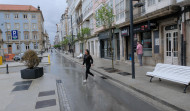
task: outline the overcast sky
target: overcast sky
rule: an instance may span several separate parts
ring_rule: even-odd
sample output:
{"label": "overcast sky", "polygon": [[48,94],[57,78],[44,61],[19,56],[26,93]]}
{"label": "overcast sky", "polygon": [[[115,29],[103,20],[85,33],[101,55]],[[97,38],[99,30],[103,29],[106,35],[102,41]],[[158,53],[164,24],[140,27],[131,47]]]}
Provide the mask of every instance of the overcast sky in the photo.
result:
{"label": "overcast sky", "polygon": [[64,12],[66,8],[67,4],[66,5],[66,0],[0,0],[0,4],[9,4],[26,5],[31,5],[37,8],[38,4],[39,5],[43,13],[43,14],[45,21],[45,28],[47,31],[50,37],[50,40],[52,44],[55,36],[56,30],[56,22],[57,24],[60,20],[61,16]]}

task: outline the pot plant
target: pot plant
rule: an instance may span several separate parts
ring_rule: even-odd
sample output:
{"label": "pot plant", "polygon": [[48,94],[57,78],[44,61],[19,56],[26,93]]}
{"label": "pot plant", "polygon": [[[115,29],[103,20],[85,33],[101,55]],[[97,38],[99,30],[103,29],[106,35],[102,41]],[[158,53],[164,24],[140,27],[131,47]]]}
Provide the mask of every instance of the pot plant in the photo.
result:
{"label": "pot plant", "polygon": [[40,61],[38,57],[36,52],[32,50],[29,50],[24,53],[22,61],[24,61],[24,64],[28,67],[25,69],[21,70],[21,78],[26,79],[35,79],[43,76],[44,73],[43,68],[44,67],[36,67],[38,66]]}

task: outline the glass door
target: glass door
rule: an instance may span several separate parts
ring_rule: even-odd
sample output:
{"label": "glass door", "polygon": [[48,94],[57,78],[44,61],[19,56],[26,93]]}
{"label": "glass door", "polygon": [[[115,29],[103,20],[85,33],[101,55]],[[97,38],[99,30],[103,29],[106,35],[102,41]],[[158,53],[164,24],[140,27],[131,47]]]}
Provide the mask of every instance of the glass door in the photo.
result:
{"label": "glass door", "polygon": [[169,64],[173,64],[177,65],[178,63],[178,32],[176,31],[167,31],[165,37],[166,37],[165,44],[166,44],[165,47],[166,45],[165,50],[165,63]]}

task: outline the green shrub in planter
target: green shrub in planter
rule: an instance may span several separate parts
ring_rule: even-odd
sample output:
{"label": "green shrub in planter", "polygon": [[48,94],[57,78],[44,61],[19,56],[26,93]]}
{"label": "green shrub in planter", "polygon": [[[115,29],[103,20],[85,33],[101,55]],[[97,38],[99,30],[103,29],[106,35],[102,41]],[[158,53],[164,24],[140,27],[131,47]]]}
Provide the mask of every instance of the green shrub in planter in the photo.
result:
{"label": "green shrub in planter", "polygon": [[25,52],[22,58],[22,61],[24,61],[24,64],[29,68],[21,70],[21,78],[26,79],[35,79],[43,76],[44,72],[43,71],[43,67],[36,67],[38,66],[40,61],[38,57],[36,52],[32,50],[29,50]]}

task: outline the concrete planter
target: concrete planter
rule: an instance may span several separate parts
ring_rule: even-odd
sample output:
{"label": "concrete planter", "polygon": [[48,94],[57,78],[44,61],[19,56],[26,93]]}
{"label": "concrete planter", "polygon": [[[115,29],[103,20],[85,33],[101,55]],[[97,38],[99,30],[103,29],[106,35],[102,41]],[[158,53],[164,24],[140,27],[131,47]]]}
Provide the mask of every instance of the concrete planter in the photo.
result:
{"label": "concrete planter", "polygon": [[27,69],[29,68],[21,70],[21,78],[24,79],[35,79],[43,76],[44,75],[43,68],[44,67],[36,67],[32,69]]}

